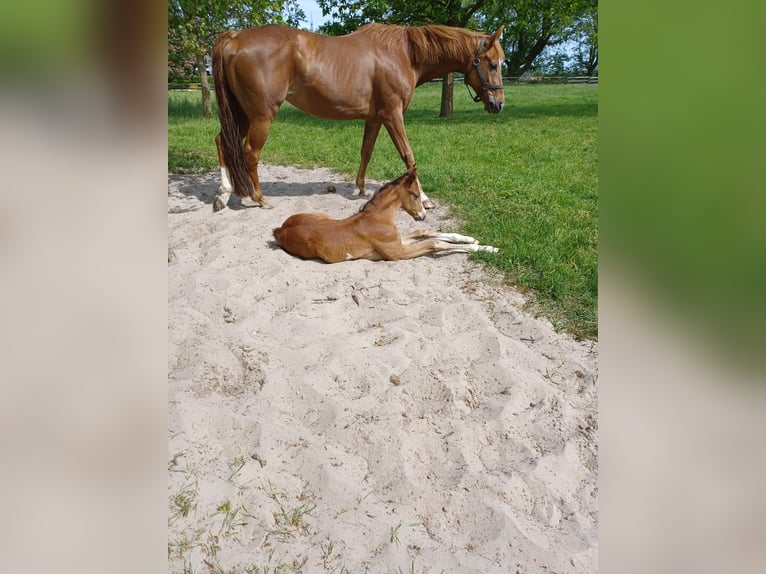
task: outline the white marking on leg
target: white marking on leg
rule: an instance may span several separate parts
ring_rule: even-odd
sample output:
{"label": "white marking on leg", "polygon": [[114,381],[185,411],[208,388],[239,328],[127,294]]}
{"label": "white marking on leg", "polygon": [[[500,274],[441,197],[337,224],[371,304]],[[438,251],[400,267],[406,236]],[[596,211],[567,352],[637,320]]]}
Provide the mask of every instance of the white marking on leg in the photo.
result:
{"label": "white marking on leg", "polygon": [[221,189],[225,192],[231,193],[233,191],[233,187],[231,181],[229,170],[226,166],[220,166],[221,172]]}
{"label": "white marking on leg", "polygon": [[425,203],[431,200],[428,197],[424,192],[421,184],[418,177],[417,182],[417,186],[421,197],[421,201]]}
{"label": "white marking on leg", "polygon": [[472,244],[479,243],[472,237],[463,235],[455,233],[442,233],[437,236],[437,239],[448,242],[453,243],[459,243]]}
{"label": "white marking on leg", "polygon": [[475,244],[459,244],[441,243],[436,245],[441,248],[441,253],[473,253],[481,251],[485,252],[496,253],[500,250],[494,247]]}
{"label": "white marking on leg", "polygon": [[228,202],[233,189],[230,178],[228,169],[224,166],[220,166],[221,170],[221,184],[218,190],[217,196],[214,200],[214,211],[220,211],[227,207]]}

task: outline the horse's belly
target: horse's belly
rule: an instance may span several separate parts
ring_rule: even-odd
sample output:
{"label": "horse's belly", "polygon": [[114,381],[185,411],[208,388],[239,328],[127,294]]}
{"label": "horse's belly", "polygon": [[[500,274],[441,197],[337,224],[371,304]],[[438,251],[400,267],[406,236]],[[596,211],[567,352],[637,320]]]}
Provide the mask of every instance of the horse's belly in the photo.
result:
{"label": "horse's belly", "polygon": [[287,101],[296,107],[307,113],[320,118],[332,120],[353,119],[363,119],[367,117],[369,110],[369,102],[360,99],[352,98],[340,93],[325,93],[313,91],[296,91],[288,92]]}

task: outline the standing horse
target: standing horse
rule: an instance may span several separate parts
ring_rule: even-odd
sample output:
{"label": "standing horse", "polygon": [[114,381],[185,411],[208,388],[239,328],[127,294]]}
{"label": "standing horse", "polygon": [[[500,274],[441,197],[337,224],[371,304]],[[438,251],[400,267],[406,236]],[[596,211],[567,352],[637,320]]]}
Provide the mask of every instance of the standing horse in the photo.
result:
{"label": "standing horse", "polygon": [[[222,182],[213,205],[214,211],[225,208],[232,190],[263,207],[270,207],[262,193],[257,171],[258,162],[274,117],[284,100],[309,114],[326,119],[363,119],[365,123],[355,194],[366,194],[365,175],[381,125],[385,127],[408,170],[415,165],[415,160],[404,128],[403,115],[417,86],[450,72],[463,72],[466,82],[477,94],[474,100],[483,102],[487,112],[500,113],[504,103],[501,69],[504,53],[498,41],[503,26],[490,35],[458,28],[437,25],[414,27],[368,24],[345,36],[332,37],[275,25],[225,32],[218,37],[213,52],[213,72],[221,130],[216,139]],[[434,206],[423,193],[426,208]]]}
{"label": "standing horse", "polygon": [[290,254],[307,259],[321,259],[328,263],[333,263],[357,259],[382,260],[396,260],[409,259],[430,253],[485,252],[498,252],[496,247],[479,245],[474,238],[453,233],[441,233],[423,230],[413,232],[402,237],[394,220],[397,212],[401,208],[418,222],[426,217],[422,202],[416,170],[414,166],[403,175],[383,187],[355,214],[345,219],[337,220],[320,213],[304,213],[291,215],[280,227],[273,230],[273,234],[278,244]]}

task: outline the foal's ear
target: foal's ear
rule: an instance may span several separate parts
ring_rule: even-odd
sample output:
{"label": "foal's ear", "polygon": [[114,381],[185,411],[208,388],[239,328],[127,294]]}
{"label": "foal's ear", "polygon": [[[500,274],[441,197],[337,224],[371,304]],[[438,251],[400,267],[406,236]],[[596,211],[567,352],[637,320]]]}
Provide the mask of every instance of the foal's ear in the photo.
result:
{"label": "foal's ear", "polygon": [[416,165],[414,165],[408,169],[406,173],[407,179],[411,179],[418,176],[417,175]]}
{"label": "foal's ear", "polygon": [[504,25],[500,25],[500,27],[491,35],[487,44],[488,48],[492,46],[493,45],[495,41],[499,41],[500,38],[504,29]]}

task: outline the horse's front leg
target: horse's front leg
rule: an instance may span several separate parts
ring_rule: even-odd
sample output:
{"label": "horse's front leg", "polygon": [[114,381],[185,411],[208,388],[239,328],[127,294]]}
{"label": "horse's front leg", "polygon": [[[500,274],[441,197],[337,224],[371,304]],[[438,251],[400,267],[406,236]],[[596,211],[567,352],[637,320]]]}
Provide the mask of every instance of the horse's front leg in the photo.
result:
{"label": "horse's front leg", "polygon": [[371,158],[376,141],[382,124],[378,122],[367,120],[365,124],[361,153],[361,163],[356,178],[356,187],[352,195],[358,195],[367,196],[371,193],[365,189],[365,176],[367,167]]}
{"label": "horse's front leg", "polygon": [[[402,111],[392,116],[390,120],[385,123],[386,128],[407,169],[408,170],[415,166],[415,159],[404,127]],[[422,204],[425,209],[432,209],[436,206],[427,196],[424,192],[418,177],[417,185],[420,192]]]}

